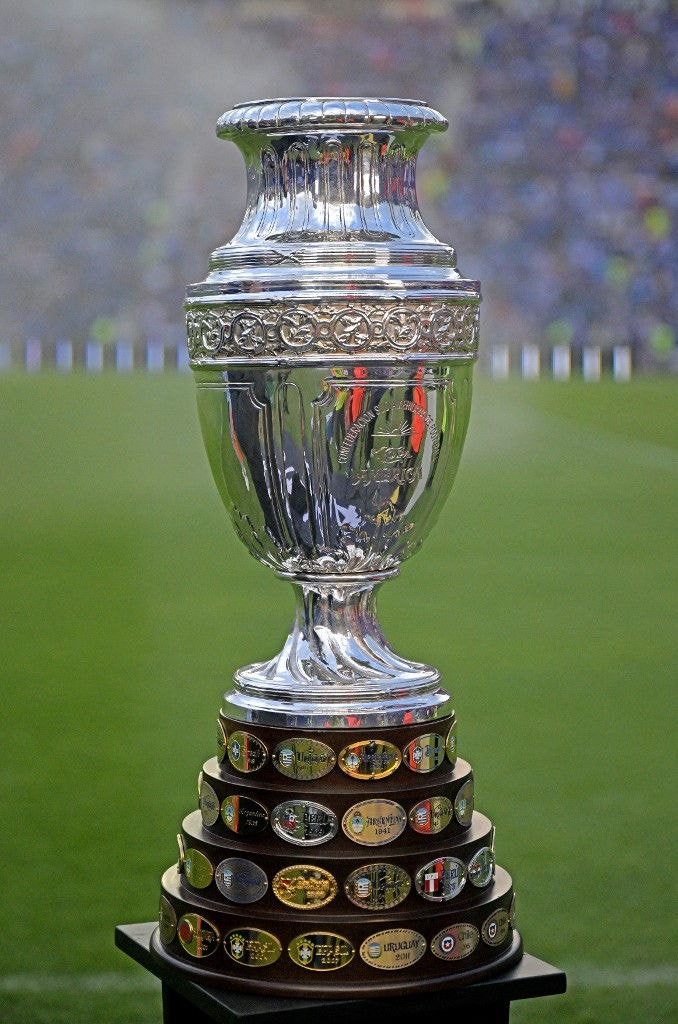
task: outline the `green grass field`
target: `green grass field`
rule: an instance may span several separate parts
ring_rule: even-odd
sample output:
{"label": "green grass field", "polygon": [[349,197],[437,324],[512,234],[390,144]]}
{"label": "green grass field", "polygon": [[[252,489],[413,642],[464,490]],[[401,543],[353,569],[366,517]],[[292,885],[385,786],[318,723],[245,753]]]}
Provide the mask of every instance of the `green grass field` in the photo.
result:
{"label": "green grass field", "polygon": [[[631,383],[491,382],[479,379],[467,446],[455,490],[423,550],[382,593],[382,621],[397,651],[438,665],[455,696],[462,754],[475,768],[477,806],[495,820],[498,860],[512,872],[518,895],[518,921],[528,951],[569,970],[568,995],[514,1006],[511,1021],[594,1024],[667,1022],[675,1011],[675,728],[678,437],[674,380],[636,380]],[[175,376],[96,377],[16,374],[0,378],[2,634],[1,857],[5,893],[0,966],[0,1020],[21,1024],[159,1022],[158,992],[113,946],[114,924],[154,918],[162,870],[176,859],[175,835],[182,816],[195,806],[198,767],[213,753],[215,712],[235,666],[275,653],[291,620],[291,591],[248,557],[233,536],[211,480],[199,435],[190,378]]]}

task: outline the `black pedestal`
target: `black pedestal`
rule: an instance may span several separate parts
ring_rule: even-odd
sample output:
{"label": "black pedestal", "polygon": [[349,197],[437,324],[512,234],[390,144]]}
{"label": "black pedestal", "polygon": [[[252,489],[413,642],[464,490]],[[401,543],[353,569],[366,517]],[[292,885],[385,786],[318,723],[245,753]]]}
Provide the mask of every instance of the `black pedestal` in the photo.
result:
{"label": "black pedestal", "polygon": [[171,965],[161,962],[150,951],[150,941],[157,924],[150,923],[117,926],[115,935],[116,946],[161,980],[164,1024],[240,1024],[316,1024],[319,1018],[326,1024],[374,1024],[378,1018],[410,1021],[414,1024],[420,1020],[439,1021],[450,1020],[473,1024],[508,1024],[511,1001],[563,993],[566,988],[566,977],[563,972],[527,954],[512,968],[498,975],[466,987],[422,995],[391,998],[331,1000],[262,997],[197,984]]}

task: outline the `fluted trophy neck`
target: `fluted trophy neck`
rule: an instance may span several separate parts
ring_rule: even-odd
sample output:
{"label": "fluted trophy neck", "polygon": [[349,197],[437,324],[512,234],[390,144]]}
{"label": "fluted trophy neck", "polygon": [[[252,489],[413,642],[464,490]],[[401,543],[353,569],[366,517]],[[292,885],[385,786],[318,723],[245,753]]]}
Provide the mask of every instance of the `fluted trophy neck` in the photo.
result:
{"label": "fluted trophy neck", "polygon": [[[389,353],[400,359],[405,351],[433,358],[442,352],[458,358],[476,357],[479,281],[465,279],[457,269],[455,248],[438,240],[422,220],[416,193],[416,164],[419,151],[431,133],[446,130],[447,120],[423,101],[391,98],[307,97],[244,102],[225,112],[217,123],[217,135],[238,145],[246,164],[247,198],[241,225],[233,238],[212,252],[207,279],[188,287],[186,306],[190,352],[195,365],[212,365],[227,358],[273,360],[352,357],[357,351],[377,358]],[[320,322],[316,305],[320,301],[326,321]],[[249,320],[240,315],[247,304]]]}
{"label": "fluted trophy neck", "polygon": [[412,100],[311,97],[304,99],[280,99],[241,104],[226,112],[217,123],[217,135],[238,145],[247,165],[248,196],[245,217],[233,245],[250,245],[259,242],[406,242],[410,244],[430,244],[436,241],[420,218],[415,188],[415,164],[418,151],[430,132],[445,130],[448,121],[423,102]]}

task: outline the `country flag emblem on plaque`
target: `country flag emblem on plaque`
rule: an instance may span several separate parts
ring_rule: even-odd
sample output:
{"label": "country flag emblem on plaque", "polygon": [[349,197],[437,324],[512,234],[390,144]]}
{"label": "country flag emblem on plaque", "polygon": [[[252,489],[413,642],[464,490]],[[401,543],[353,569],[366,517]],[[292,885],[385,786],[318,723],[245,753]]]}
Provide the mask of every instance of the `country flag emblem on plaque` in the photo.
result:
{"label": "country flag emblem on plaque", "polygon": [[361,877],[355,881],[355,892],[356,896],[362,899],[366,899],[370,896],[372,889],[372,884],[369,878],[365,877]]}
{"label": "country flag emblem on plaque", "polygon": [[314,945],[307,940],[300,944],[298,951],[298,956],[300,961],[305,964],[311,962],[314,956],[315,950]]}
{"label": "country flag emblem on plaque", "polygon": [[292,807],[285,808],[282,818],[282,826],[287,830],[292,831],[296,829],[298,823],[298,819],[297,815]]}
{"label": "country flag emblem on plaque", "polygon": [[422,806],[416,810],[416,824],[418,828],[423,829],[428,825],[430,820],[428,807]]}
{"label": "country flag emblem on plaque", "polygon": [[444,870],[444,861],[438,861],[431,865],[424,877],[424,891],[430,894],[434,894],[438,892],[443,878]]}

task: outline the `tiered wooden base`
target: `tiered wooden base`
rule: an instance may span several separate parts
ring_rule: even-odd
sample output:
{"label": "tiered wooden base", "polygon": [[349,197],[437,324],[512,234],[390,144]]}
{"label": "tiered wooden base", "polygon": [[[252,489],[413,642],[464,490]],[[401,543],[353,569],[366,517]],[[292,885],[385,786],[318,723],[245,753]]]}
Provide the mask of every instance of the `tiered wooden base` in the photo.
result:
{"label": "tiered wooden base", "polygon": [[208,983],[271,994],[339,997],[407,993],[462,985],[510,965],[521,955],[520,935],[514,930],[514,895],[510,876],[494,863],[494,829],[488,818],[473,809],[473,775],[469,764],[456,757],[455,718],[394,729],[284,730],[235,722],[220,718],[219,756],[205,763],[200,779],[199,810],[186,816],[179,839],[180,862],[163,875],[159,927],[152,944],[156,954]]}

